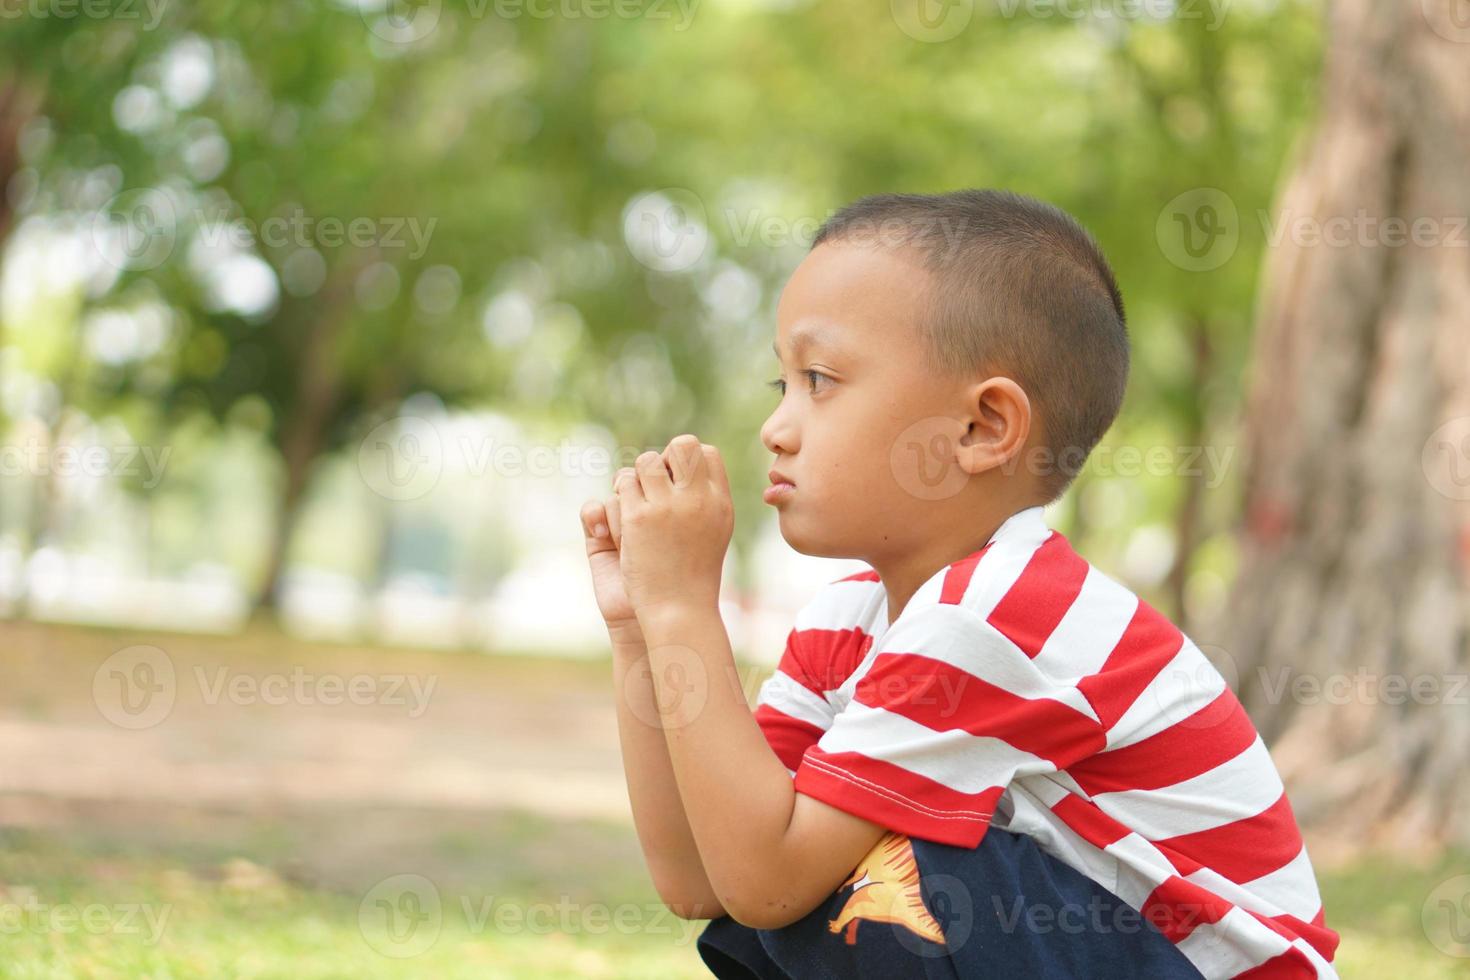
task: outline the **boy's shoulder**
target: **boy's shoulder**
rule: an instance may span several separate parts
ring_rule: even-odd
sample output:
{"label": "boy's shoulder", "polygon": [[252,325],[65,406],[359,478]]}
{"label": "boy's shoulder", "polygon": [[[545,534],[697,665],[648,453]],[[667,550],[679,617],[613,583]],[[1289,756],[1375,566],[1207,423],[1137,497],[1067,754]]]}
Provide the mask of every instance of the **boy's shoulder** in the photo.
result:
{"label": "boy's shoulder", "polygon": [[[1069,674],[1096,672],[1114,651],[1132,654],[1146,646],[1158,657],[1192,645],[1176,625],[1118,580],[1100,570],[1079,553],[1064,534],[1049,527],[1040,505],[1015,512],[1001,524],[986,545],[938,570],[917,589],[893,626],[914,626],[958,616],[988,633],[997,632],[1040,666],[1065,658]],[[872,567],[862,567],[827,582],[797,613],[793,631],[857,631],[871,637],[888,632],[886,588]]]}
{"label": "boy's shoulder", "polygon": [[[1044,673],[1072,680],[1126,666],[1155,670],[1174,657],[1194,653],[1194,646],[1178,627],[1122,583],[1100,570],[1075,550],[1067,537],[1047,524],[1042,505],[1016,511],[1002,523],[985,546],[935,572],[914,594],[893,626],[896,640],[913,641],[930,625],[959,621],[994,638],[996,633]],[[869,642],[888,631],[886,591],[875,570],[862,568],[827,582],[798,614],[793,632],[817,639],[837,633]]]}
{"label": "boy's shoulder", "polygon": [[[1042,643],[1070,620],[1095,631],[1098,616],[1131,616],[1140,602],[1136,594],[1092,564],[1074,549],[1066,535],[1050,527],[1044,517],[1044,508],[1038,505],[1015,512],[1002,523],[986,545],[937,571],[918,590],[903,611],[903,617],[925,617],[933,607],[958,607],[1004,634],[1032,658],[1039,654]],[[1055,638],[1061,643],[1073,640],[1066,630]]]}
{"label": "boy's shoulder", "polygon": [[[934,572],[907,602],[898,622],[928,618],[933,607],[960,607],[986,621],[1008,623],[1024,612],[1057,611],[1078,601],[1124,603],[1137,599],[1131,592],[1090,565],[1073,549],[1067,538],[1047,525],[1040,505],[1020,510],[1003,521],[986,545]],[[879,633],[887,627],[885,587],[875,569],[864,565],[824,584],[796,614],[795,630],[864,628]]]}

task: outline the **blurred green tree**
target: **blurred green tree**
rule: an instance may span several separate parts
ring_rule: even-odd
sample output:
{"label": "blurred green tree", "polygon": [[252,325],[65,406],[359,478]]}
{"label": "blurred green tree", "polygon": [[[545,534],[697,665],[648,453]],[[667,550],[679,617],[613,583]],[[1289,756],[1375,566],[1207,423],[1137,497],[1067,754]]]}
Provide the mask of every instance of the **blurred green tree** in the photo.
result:
{"label": "blurred green tree", "polygon": [[[1215,187],[1249,213],[1269,201],[1277,165],[1310,105],[1318,39],[1313,7],[1291,2],[1198,16],[1069,17],[1041,5],[983,7],[954,35],[927,37],[886,7],[700,5],[687,22],[665,4],[627,19],[502,17],[484,3],[430,3],[412,20],[346,4],[201,2],[160,8],[158,20],[19,18],[0,37],[11,153],[0,136],[0,171],[22,215],[66,215],[138,238],[141,250],[83,308],[162,302],[175,329],[151,356],[118,364],[94,364],[79,336],[80,307],[48,349],[67,402],[127,416],[160,437],[199,416],[265,432],[279,460],[277,530],[258,571],[259,602],[272,601],[314,467],[425,394],[450,406],[490,405],[552,422],[597,421],[625,448],[656,448],[686,430],[725,449],[738,499],[736,554],[742,560],[766,514],[756,493],[769,460],[755,433],[769,408],[775,299],[822,218],[867,192],[1004,185],[1057,202],[1094,230],[1119,270],[1140,357],[1114,441],[1192,445],[1229,436],[1262,243],[1246,235],[1230,263],[1209,274],[1173,263],[1156,227],[1171,198]],[[1163,598],[1181,614],[1196,543],[1228,525],[1234,510],[1185,479],[1130,479],[1128,524],[1164,523],[1177,537]],[[1089,525],[1091,483],[1114,481],[1085,472],[1068,503],[1076,532],[1115,554],[1125,543],[1117,526]],[[367,221],[367,240],[325,241],[327,221]],[[255,296],[221,295],[221,267],[258,286]],[[170,221],[138,229],[160,201]],[[46,525],[44,505],[31,521],[34,539]]]}

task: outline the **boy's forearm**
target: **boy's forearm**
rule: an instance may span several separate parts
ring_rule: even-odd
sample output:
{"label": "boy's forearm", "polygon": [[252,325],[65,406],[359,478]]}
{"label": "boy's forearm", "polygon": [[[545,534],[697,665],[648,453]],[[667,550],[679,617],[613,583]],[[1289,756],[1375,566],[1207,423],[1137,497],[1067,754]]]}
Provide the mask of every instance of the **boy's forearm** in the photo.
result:
{"label": "boy's forearm", "polygon": [[665,717],[664,739],[686,818],[701,855],[707,880],[729,909],[731,896],[744,897],[768,892],[783,860],[781,850],[796,800],[791,778],[767,743],[749,707],[737,675],[727,633],[717,610],[680,609],[649,614],[643,625],[654,682],[671,711]]}
{"label": "boy's forearm", "polygon": [[679,792],[660,720],[653,681],[647,658],[647,648],[640,636],[613,636],[613,676],[620,744],[631,805],[640,845],[659,894],[684,918],[713,918],[724,913],[708,880]]}

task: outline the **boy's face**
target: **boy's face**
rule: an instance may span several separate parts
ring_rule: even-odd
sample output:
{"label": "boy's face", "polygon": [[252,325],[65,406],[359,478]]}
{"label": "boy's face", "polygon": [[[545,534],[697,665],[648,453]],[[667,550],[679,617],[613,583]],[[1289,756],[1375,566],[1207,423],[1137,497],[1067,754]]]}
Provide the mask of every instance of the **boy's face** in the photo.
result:
{"label": "boy's face", "polygon": [[[796,551],[816,556],[871,558],[901,551],[926,537],[955,500],[926,500],[895,467],[906,443],[925,442],[926,419],[943,425],[962,416],[961,384],[938,379],[925,365],[918,323],[932,280],[916,261],[886,248],[861,242],[823,243],[806,256],[785,286],[777,306],[777,349],[785,392],[761,430],[762,442],[775,456],[771,467],[794,485],[794,490],[775,499],[782,535]],[[947,464],[930,456],[929,467]]]}

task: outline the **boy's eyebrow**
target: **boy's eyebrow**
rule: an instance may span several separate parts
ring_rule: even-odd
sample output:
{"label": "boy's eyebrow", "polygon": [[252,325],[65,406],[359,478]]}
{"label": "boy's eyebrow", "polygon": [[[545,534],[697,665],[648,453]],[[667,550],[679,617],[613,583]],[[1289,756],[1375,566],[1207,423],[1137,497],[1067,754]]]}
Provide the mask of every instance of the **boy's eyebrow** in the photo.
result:
{"label": "boy's eyebrow", "polygon": [[[808,346],[820,346],[834,348],[838,346],[834,341],[832,330],[824,325],[805,323],[793,328],[791,345],[793,356],[798,354]],[[777,343],[773,341],[772,348],[779,360],[781,356]]]}

